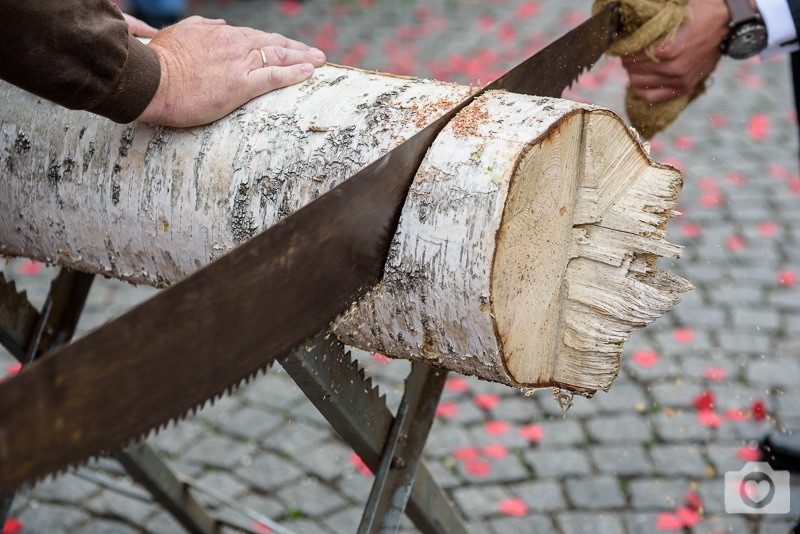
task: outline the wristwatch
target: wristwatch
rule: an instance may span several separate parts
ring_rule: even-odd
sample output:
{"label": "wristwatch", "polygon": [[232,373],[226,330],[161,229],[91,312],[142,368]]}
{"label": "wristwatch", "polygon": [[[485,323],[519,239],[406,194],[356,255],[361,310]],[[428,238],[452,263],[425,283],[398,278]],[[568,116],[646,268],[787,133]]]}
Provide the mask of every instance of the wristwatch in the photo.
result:
{"label": "wristwatch", "polygon": [[731,21],[729,25],[730,30],[720,45],[721,52],[735,59],[746,59],[764,50],[767,45],[767,31],[766,26],[760,14],[753,9],[749,0],[724,0],[731,15]]}

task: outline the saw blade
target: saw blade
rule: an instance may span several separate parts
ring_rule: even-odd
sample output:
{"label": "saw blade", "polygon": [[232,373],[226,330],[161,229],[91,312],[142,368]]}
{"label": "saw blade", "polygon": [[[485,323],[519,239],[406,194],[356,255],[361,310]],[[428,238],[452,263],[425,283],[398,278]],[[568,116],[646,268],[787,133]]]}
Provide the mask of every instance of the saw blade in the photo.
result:
{"label": "saw blade", "polygon": [[19,359],[24,356],[32,332],[39,318],[39,312],[29,301],[25,291],[18,292],[14,281],[5,279],[4,275],[0,272],[0,343],[14,356]]}
{"label": "saw blade", "polygon": [[165,425],[237,385],[312,336],[327,329],[330,322],[379,281],[408,189],[428,148],[449,119],[488,89],[556,97],[600,57],[617,32],[618,8],[610,6],[467,99],[408,140],[344,182],[251,240],[95,331],[60,349],[49,353],[0,386],[0,494],[118,448]]}

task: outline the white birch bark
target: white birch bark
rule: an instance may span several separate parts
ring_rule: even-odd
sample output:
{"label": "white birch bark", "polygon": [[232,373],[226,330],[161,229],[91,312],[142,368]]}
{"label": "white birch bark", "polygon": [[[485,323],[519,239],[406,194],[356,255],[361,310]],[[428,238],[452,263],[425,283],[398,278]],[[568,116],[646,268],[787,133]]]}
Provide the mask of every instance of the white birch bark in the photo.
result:
{"label": "white birch bark", "polygon": [[[335,323],[334,332],[351,345],[396,357],[420,360],[466,374],[519,387],[554,387],[589,395],[610,385],[618,371],[622,344],[632,332],[669,310],[689,283],[653,266],[654,258],[681,253],[663,239],[682,181],[676,170],[653,162],[636,139],[613,113],[579,103],[493,92],[480,98],[451,122],[428,153],[406,203],[382,282]],[[135,125],[121,126],[88,114],[64,110],[7,85],[0,85],[0,150],[3,174],[0,192],[0,252],[155,286],[171,284],[280,220],[403,141],[470,93],[467,87],[330,66],[318,70],[309,82],[265,95],[210,126],[183,130]]]}

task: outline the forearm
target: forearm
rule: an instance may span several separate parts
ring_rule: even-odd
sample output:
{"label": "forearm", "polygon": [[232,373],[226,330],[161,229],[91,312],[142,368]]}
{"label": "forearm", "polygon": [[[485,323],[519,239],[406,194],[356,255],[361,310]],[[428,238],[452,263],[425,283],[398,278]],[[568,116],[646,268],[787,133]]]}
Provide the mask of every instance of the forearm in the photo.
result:
{"label": "forearm", "polygon": [[118,8],[108,0],[60,0],[56,2],[41,0],[0,0],[0,24],[4,36],[0,43],[0,78],[42,97],[69,108],[87,110],[110,118],[118,122],[129,122],[138,117],[150,102],[158,87],[160,76],[159,60],[155,52],[128,35],[128,27]]}

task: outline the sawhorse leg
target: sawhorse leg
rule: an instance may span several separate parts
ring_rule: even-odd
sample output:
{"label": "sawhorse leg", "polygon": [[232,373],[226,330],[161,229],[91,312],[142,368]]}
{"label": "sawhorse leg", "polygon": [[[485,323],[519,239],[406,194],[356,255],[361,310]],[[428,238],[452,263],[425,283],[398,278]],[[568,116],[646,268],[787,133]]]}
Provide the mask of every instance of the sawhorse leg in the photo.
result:
{"label": "sawhorse leg", "polygon": [[[397,418],[393,416],[383,399],[344,350],[343,346],[331,336],[321,336],[280,360],[282,366],[342,438],[377,476],[362,522],[362,531],[396,532],[403,510],[407,513],[418,529],[426,533],[467,533],[467,528],[455,505],[433,478],[420,457],[444,383],[445,373],[416,363],[407,381],[403,400]],[[415,417],[420,424],[415,428]]]}

